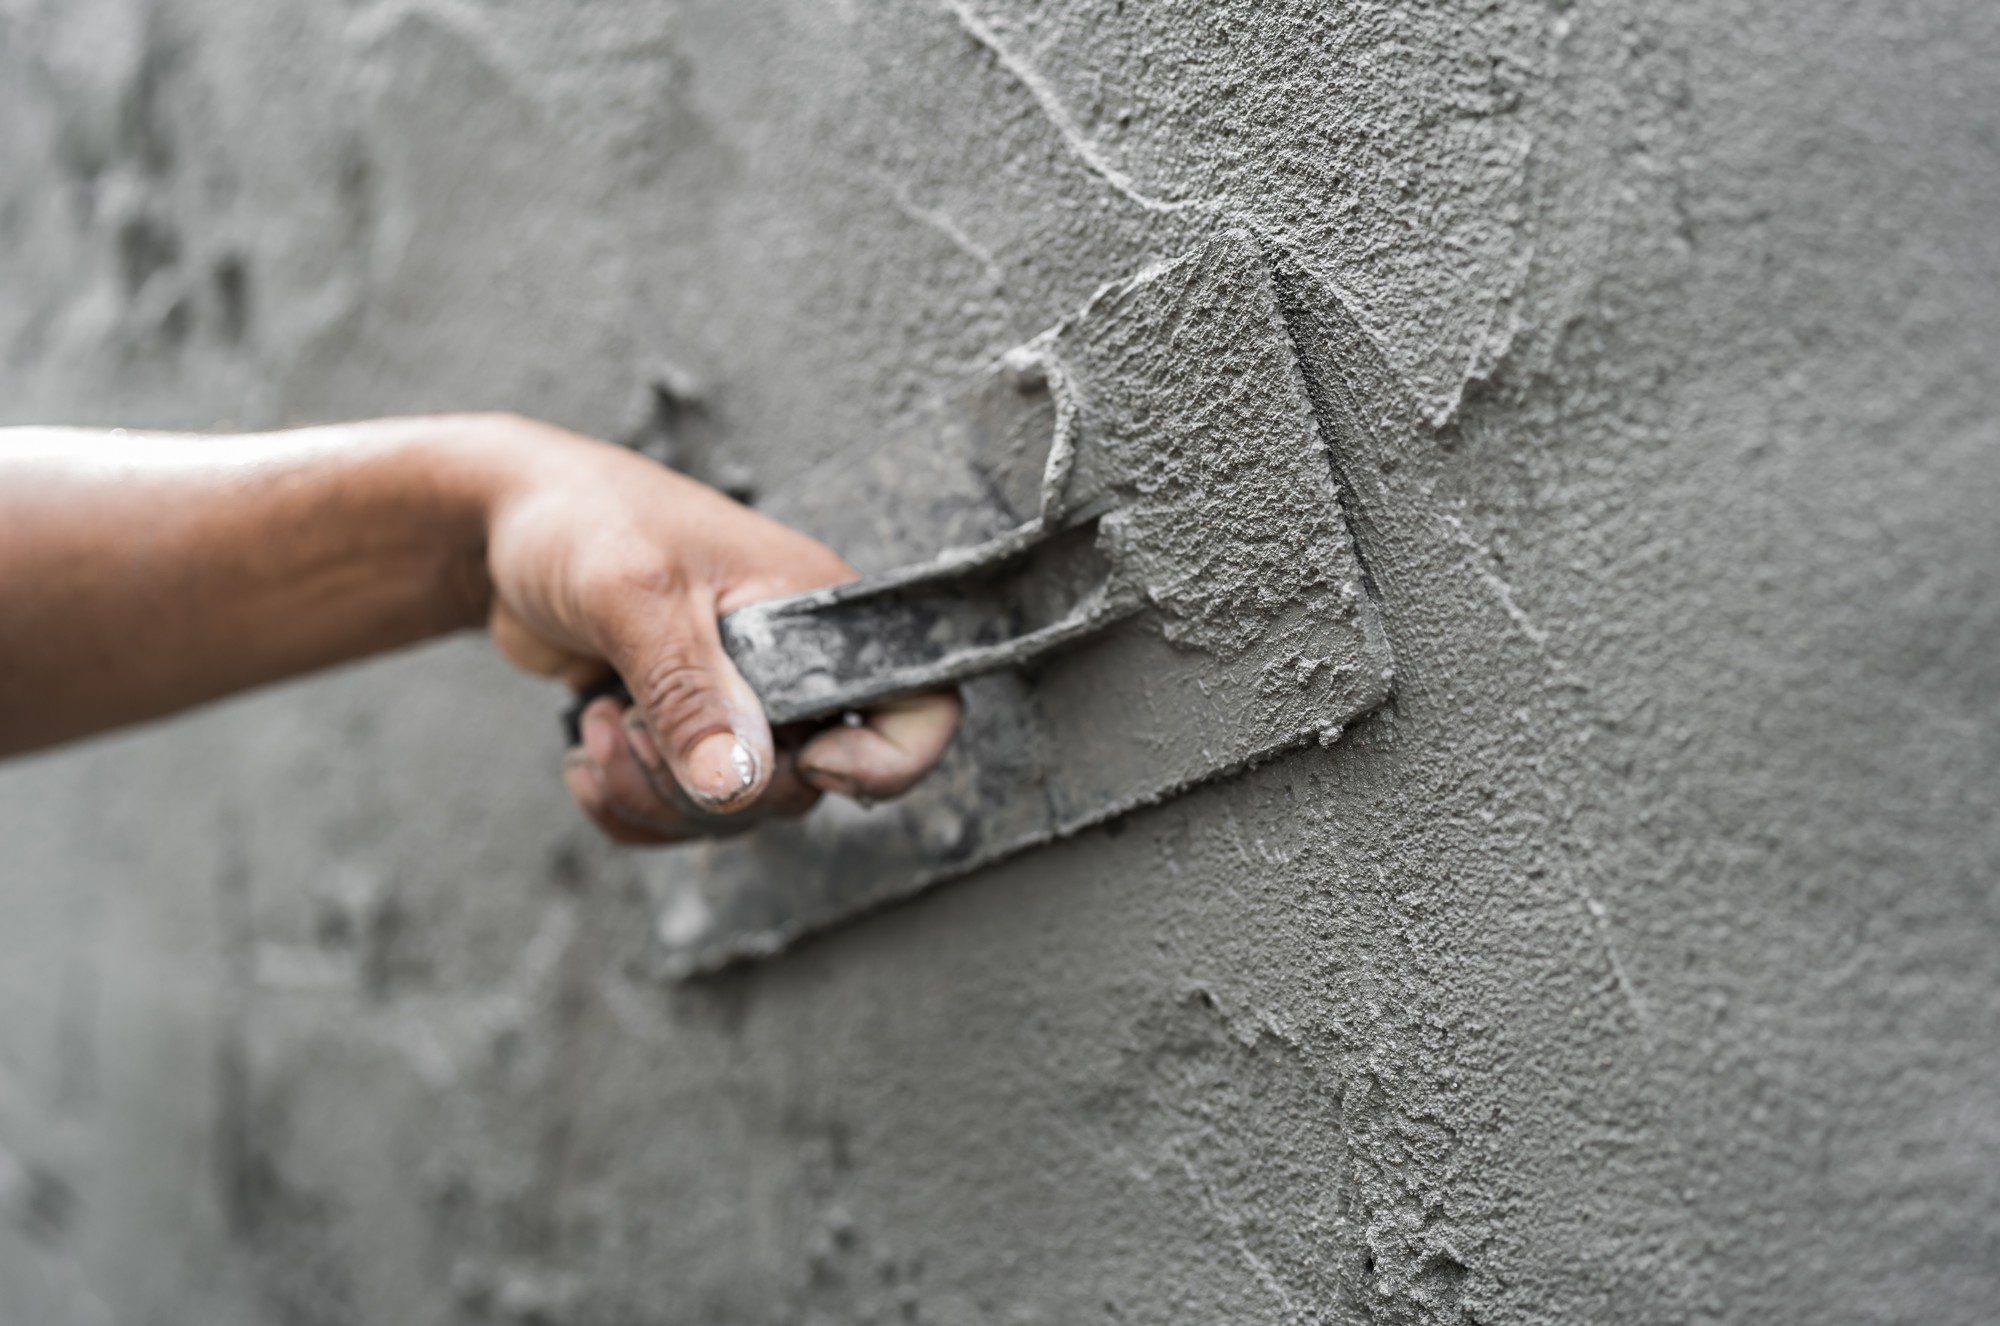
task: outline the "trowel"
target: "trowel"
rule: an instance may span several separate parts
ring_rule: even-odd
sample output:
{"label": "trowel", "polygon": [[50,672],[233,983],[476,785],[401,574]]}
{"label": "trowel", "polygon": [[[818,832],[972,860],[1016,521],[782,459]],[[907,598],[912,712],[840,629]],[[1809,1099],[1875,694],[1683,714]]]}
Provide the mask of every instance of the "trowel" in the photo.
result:
{"label": "trowel", "polygon": [[1389,695],[1391,657],[1342,515],[1339,492],[1261,251],[1253,237],[1229,232],[1186,255],[1102,288],[1081,310],[1018,348],[924,414],[928,458],[963,471],[996,533],[900,569],[830,589],[749,605],[721,619],[723,641],[775,724],[834,718],[895,695],[960,684],[968,715],[946,762],[905,799],[872,809],[829,801],[804,820],[719,844],[662,899],[657,929],[661,972],[674,978],[780,950],[794,940],[935,884],[1176,794],[1309,740],[1327,741]]}

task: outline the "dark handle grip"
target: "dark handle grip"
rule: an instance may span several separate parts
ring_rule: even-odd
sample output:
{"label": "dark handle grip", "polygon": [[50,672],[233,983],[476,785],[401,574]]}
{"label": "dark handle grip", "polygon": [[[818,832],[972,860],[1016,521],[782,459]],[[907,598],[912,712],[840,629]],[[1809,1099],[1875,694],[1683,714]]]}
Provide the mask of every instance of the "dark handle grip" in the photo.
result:
{"label": "dark handle grip", "polygon": [[[1136,610],[1141,598],[1118,584],[1096,543],[1095,520],[1047,534],[1035,521],[993,541],[881,576],[746,606],[724,617],[719,624],[723,644],[776,725],[827,718],[900,695],[943,689],[969,677],[1026,664]],[[623,683],[612,679],[578,695],[563,716],[566,735],[576,745],[582,709],[603,694],[631,700]]]}
{"label": "dark handle grip", "polygon": [[559,716],[567,747],[578,747],[582,742],[581,723],[584,711],[595,700],[608,696],[629,704],[632,697],[623,679],[614,675],[574,694]]}

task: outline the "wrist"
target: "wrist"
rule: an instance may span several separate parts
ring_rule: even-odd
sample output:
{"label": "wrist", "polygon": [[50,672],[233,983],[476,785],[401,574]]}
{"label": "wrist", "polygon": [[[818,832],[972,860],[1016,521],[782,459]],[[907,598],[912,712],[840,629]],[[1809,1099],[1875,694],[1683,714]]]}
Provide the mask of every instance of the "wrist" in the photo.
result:
{"label": "wrist", "polygon": [[419,454],[450,548],[444,585],[453,628],[486,626],[495,595],[491,552],[505,523],[540,497],[574,480],[581,467],[587,468],[595,454],[617,449],[532,418],[504,412],[439,415],[407,422],[417,426],[414,448]]}
{"label": "wrist", "polygon": [[496,412],[442,415],[384,421],[379,425],[401,435],[391,450],[414,471],[407,476],[411,488],[422,495],[424,514],[438,559],[435,587],[438,609],[448,630],[483,627],[490,613],[495,592],[488,558],[493,532],[507,508],[535,485],[534,473],[547,468],[546,455],[560,431],[520,416]]}

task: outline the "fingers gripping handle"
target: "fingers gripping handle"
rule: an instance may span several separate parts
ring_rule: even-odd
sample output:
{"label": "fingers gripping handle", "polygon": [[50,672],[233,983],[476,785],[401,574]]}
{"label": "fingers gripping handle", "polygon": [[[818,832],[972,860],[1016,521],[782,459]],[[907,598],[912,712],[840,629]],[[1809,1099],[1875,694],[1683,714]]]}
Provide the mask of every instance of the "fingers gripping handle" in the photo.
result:
{"label": "fingers gripping handle", "polygon": [[633,697],[622,679],[613,675],[591,685],[573,694],[559,716],[566,746],[573,748],[582,745],[582,721],[585,710],[597,699],[610,697],[628,705]]}
{"label": "fingers gripping handle", "polygon": [[[943,689],[969,677],[1029,663],[1135,611],[1140,597],[1119,583],[1096,543],[1096,521],[1050,533],[1038,520],[991,541],[878,577],[750,605],[721,618],[723,646],[765,706],[772,725],[816,721],[906,694]],[[600,695],[631,696],[615,679],[578,695],[563,717],[571,745],[579,741],[582,710]]]}

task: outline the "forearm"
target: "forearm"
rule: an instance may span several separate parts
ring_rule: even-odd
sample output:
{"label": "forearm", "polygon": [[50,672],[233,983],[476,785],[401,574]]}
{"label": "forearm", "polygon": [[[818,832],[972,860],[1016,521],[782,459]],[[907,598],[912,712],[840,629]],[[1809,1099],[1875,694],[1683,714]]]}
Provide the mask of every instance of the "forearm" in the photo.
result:
{"label": "forearm", "polygon": [[524,669],[583,689],[616,673],[630,687],[632,705],[601,697],[583,716],[581,743],[564,756],[564,780],[586,814],[618,842],[660,844],[809,808],[824,790],[870,800],[901,794],[940,759],[961,713],[953,694],[912,697],[824,727],[772,730],[758,698],[724,647],[716,621],[747,602],[835,585],[856,574],[832,549],[628,450],[514,416],[485,414],[382,420],[270,434],[221,437],[48,429],[0,429],[0,757],[172,712],[222,695],[483,623],[501,652]]}
{"label": "forearm", "polygon": [[0,429],[0,756],[168,713],[218,696],[483,622],[489,593],[484,564],[486,513],[494,498],[495,472],[466,437],[474,421],[445,416],[229,437],[38,429]]}

